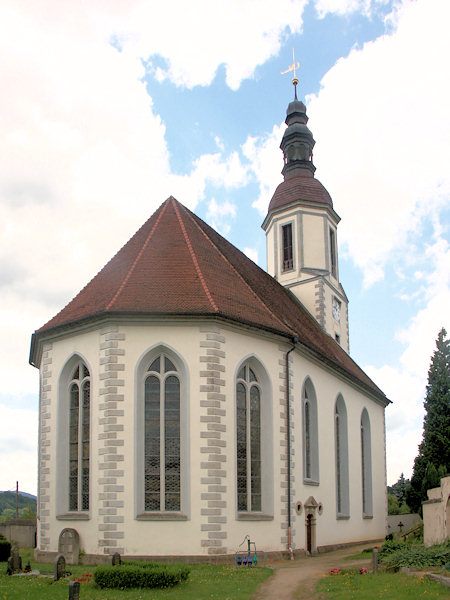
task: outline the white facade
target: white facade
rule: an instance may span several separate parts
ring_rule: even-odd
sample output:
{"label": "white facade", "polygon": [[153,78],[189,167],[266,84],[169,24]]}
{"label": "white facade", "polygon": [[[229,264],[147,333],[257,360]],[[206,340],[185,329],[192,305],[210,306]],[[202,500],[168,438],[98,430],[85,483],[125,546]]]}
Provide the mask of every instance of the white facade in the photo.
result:
{"label": "white facade", "polygon": [[[235,553],[247,533],[260,551],[286,551],[288,547],[288,485],[286,385],[286,354],[293,346],[274,334],[220,320],[170,318],[158,319],[125,318],[96,322],[53,335],[42,335],[36,353],[41,372],[37,556],[44,557],[58,553],[60,532],[68,528],[78,531],[80,548],[86,555],[103,556],[118,552],[127,556],[203,556]],[[322,363],[299,342],[289,356],[291,455],[291,548],[311,551],[345,543],[383,538],[386,531],[385,431],[384,414],[385,403],[351,379]],[[145,375],[153,358],[164,351],[176,367],[180,384],[181,510],[145,512],[144,500],[144,475],[143,390]],[[242,364],[249,364],[256,375],[261,395],[261,448],[262,510],[237,512],[236,413],[236,380]],[[69,390],[72,366],[80,360],[88,367],[90,383],[89,428],[89,510],[69,510]],[[336,402],[340,408],[341,425],[346,420],[337,451]],[[361,425],[371,431],[363,453],[362,448]],[[305,425],[305,402],[309,403],[309,422]],[[344,500],[339,512],[338,495]],[[311,535],[308,549],[307,526]]]}
{"label": "white facade", "polygon": [[[290,289],[317,320],[328,334],[349,353],[348,300],[339,281],[339,271],[337,241],[337,226],[340,219],[331,207],[310,202],[298,202],[269,213],[264,222],[263,227],[266,233],[267,263],[267,271],[284,286]],[[293,249],[293,266],[285,270],[283,263],[283,229],[287,224],[292,227]]]}

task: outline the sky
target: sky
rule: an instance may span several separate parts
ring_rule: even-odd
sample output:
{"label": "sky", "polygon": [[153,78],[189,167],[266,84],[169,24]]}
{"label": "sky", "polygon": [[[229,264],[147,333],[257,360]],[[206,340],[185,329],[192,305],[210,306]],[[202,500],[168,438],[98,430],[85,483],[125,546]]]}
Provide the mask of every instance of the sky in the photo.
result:
{"label": "sky", "polygon": [[386,410],[387,482],[392,485],[403,472],[409,478],[422,435],[423,405],[428,367],[440,327],[450,330],[450,85],[448,77],[450,4],[447,0],[178,0],[163,3],[152,0],[39,0],[1,0],[0,13],[0,326],[2,334],[0,410],[0,490],[14,490],[17,479],[21,490],[36,494],[37,467],[38,371],[28,364],[30,335],[57,313],[104,265],[170,194],[205,220],[262,267],[266,266],[265,235],[260,227],[275,187],[281,182],[282,154],[279,148],[287,105],[294,98],[290,74],[280,75],[292,62],[292,47],[300,64],[298,94],[306,102],[310,128],[316,141],[314,152],[316,175],[330,193],[341,220],[338,231],[340,279],[349,298],[351,355],[393,402]]}

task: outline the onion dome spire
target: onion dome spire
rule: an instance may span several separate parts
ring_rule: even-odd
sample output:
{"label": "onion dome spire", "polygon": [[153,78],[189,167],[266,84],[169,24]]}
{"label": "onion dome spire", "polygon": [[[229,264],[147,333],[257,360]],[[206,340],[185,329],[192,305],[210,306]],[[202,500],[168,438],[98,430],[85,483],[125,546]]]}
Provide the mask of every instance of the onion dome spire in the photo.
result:
{"label": "onion dome spire", "polygon": [[300,67],[300,62],[295,62],[294,49],[293,50],[293,56],[294,62],[282,74],[293,71],[294,99],[288,106],[285,123],[288,126],[284,133],[280,146],[284,156],[284,166],[282,172],[285,179],[294,176],[303,176],[312,177],[315,171],[315,167],[312,161],[315,142],[311,132],[307,126],[308,118],[306,114],[306,107],[304,103],[297,98],[297,86],[299,81],[296,75],[296,69]]}

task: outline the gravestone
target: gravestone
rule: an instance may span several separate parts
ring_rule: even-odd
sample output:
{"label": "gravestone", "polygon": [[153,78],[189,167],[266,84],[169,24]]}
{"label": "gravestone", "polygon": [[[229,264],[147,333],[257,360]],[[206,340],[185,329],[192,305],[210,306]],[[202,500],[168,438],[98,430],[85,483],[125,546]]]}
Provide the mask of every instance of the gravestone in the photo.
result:
{"label": "gravestone", "polygon": [[64,556],[60,553],[56,558],[54,562],[54,580],[57,581],[61,578],[65,576],[66,572],[66,562]]}
{"label": "gravestone", "polygon": [[372,563],[372,567],[373,573],[377,573],[378,571],[378,549],[374,548],[373,550]]}
{"label": "gravestone", "polygon": [[121,564],[121,558],[120,553],[117,552],[112,555],[111,562],[112,566],[116,566]]}
{"label": "gravestone", "polygon": [[62,530],[59,537],[58,552],[64,556],[66,560],[67,564],[75,565],[79,563],[79,552],[80,548],[79,539],[79,535],[77,531],[71,528],[67,528]]}
{"label": "gravestone", "polygon": [[11,551],[11,555],[8,560],[8,567],[12,572],[21,571],[22,569],[22,560],[19,553],[19,549],[17,546],[13,546],[12,550]]}
{"label": "gravestone", "polygon": [[75,581],[71,581],[69,584],[69,600],[79,600],[80,592],[80,582]]}

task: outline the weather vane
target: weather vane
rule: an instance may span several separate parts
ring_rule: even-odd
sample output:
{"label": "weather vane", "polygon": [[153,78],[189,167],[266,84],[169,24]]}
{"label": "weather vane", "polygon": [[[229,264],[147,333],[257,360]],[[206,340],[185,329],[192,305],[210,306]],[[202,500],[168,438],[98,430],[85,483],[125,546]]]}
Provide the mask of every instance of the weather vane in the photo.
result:
{"label": "weather vane", "polygon": [[285,70],[281,72],[281,74],[285,74],[289,72],[293,71],[293,77],[292,82],[294,86],[295,92],[295,98],[297,101],[297,85],[299,82],[298,78],[296,76],[296,69],[300,69],[300,62],[296,62],[295,59],[295,54],[294,47],[292,48],[293,56],[293,64],[292,64]]}

